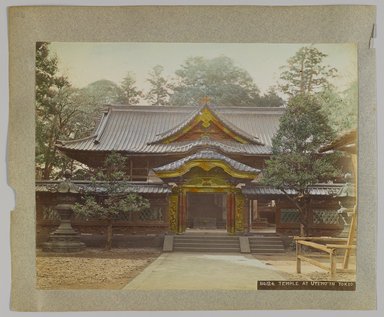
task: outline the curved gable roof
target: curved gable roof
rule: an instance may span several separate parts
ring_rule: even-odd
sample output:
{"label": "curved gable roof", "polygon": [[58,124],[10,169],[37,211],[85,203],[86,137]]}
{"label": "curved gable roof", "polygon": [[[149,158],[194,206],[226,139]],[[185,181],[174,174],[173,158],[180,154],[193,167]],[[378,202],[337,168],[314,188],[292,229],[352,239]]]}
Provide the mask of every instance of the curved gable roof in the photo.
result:
{"label": "curved gable roof", "polygon": [[211,150],[201,150],[191,155],[176,161],[160,167],[154,168],[153,170],[158,177],[163,178],[185,175],[192,167],[198,166],[207,171],[217,166],[222,168],[229,174],[235,177],[251,179],[255,177],[261,170],[254,168]]}
{"label": "curved gable roof", "polygon": [[[90,136],[79,140],[59,141],[57,147],[62,151],[117,151],[129,153],[153,153],[157,154],[168,153],[183,153],[189,151],[194,147],[206,146],[207,140],[198,140],[187,142],[175,142],[167,144],[151,144],[151,141],[156,140],[163,131],[170,131],[179,125],[187,122],[197,111],[195,107],[171,107],[149,106],[129,106],[117,105],[109,107],[108,111],[102,117],[94,133]],[[217,107],[214,112],[228,125],[232,124],[251,136],[257,136],[261,144],[242,144],[234,141],[226,140],[221,141],[213,140],[208,144],[228,153],[251,154],[271,154],[271,140],[278,128],[280,117],[285,110],[281,108],[271,108]]]}
{"label": "curved gable roof", "polygon": [[208,105],[204,105],[199,107],[194,111],[186,119],[170,129],[158,134],[156,139],[148,143],[153,144],[162,143],[168,141],[172,141],[172,139],[176,139],[183,134],[183,130],[192,128],[194,123],[196,123],[203,120],[203,124],[209,124],[211,123],[206,121],[216,121],[220,123],[223,127],[223,132],[227,131],[231,134],[237,136],[233,139],[237,139],[241,143],[250,143],[254,144],[263,145],[263,144],[256,135],[251,135],[229,121],[221,117],[219,112],[215,111],[215,107]]}

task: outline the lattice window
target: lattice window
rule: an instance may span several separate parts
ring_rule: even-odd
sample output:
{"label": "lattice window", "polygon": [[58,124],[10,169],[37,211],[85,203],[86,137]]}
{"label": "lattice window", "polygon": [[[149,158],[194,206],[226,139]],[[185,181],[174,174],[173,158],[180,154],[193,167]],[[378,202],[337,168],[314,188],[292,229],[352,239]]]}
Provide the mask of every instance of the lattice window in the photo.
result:
{"label": "lattice window", "polygon": [[144,210],[139,214],[139,219],[143,221],[154,220],[163,220],[163,217],[164,211],[162,206],[151,206],[151,208]]}
{"label": "lattice window", "polygon": [[300,214],[298,209],[281,209],[281,223],[299,223],[300,221]]}
{"label": "lattice window", "polygon": [[162,206],[152,206],[149,208],[137,213],[124,213],[117,215],[115,219],[117,220],[130,221],[162,221],[164,216],[164,207]]}
{"label": "lattice window", "polygon": [[339,215],[336,210],[318,209],[314,210],[313,211],[313,223],[316,224],[339,224],[340,219]]}

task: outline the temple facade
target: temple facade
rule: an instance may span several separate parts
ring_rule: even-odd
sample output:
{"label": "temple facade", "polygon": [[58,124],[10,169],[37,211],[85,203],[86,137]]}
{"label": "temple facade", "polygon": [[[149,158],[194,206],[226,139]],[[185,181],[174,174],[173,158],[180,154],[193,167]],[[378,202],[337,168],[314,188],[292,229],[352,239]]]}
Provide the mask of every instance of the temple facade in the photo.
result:
{"label": "temple facade", "polygon": [[[217,107],[210,105],[203,105],[199,107],[173,107],[112,105],[104,112],[98,125],[91,135],[83,139],[59,142],[56,147],[67,156],[91,167],[100,166],[110,153],[119,152],[129,159],[125,170],[130,180],[126,191],[134,191],[148,198],[151,203],[151,209],[139,215],[132,215],[130,219],[116,219],[115,226],[123,232],[152,232],[183,233],[190,229],[224,229],[230,234],[242,234],[263,228],[272,228],[278,232],[292,233],[299,228],[298,212],[280,190],[259,185],[259,181],[266,160],[271,156],[272,139],[278,128],[280,118],[284,112],[284,108],[267,108]],[[339,232],[342,228],[337,212],[341,200],[347,204],[353,204],[353,190],[345,195],[345,183],[334,183],[330,184],[315,184],[310,190],[312,195],[310,220],[312,231],[319,233]],[[41,181],[36,183],[38,218],[40,224],[48,223],[43,214],[48,202],[54,203],[49,196],[49,187],[54,185],[55,181]],[[96,221],[86,224],[76,220],[73,226],[80,226],[84,232],[98,226]],[[74,181],[85,190],[90,186],[88,181]]]}

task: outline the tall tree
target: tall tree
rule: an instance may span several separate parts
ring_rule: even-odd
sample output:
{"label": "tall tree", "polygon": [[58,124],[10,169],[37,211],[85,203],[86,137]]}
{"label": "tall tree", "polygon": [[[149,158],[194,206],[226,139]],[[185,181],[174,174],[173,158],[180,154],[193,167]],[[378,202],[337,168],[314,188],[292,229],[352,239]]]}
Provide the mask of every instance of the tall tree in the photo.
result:
{"label": "tall tree", "polygon": [[340,93],[336,91],[334,87],[331,86],[326,89],[317,95],[322,106],[323,111],[328,117],[330,126],[339,134],[352,129],[356,129],[357,125],[358,103],[358,87],[357,80],[351,83],[348,89]]}
{"label": "tall tree", "polygon": [[290,99],[286,111],[280,120],[280,125],[278,130],[272,141],[272,154],[271,159],[266,161],[266,168],[263,174],[263,183],[272,186],[281,190],[296,207],[300,214],[301,230],[301,234],[307,234],[308,222],[308,211],[310,200],[309,186],[321,182],[334,179],[340,172],[335,166],[336,154],[319,155],[318,150],[320,146],[329,143],[334,137],[334,132],[328,124],[328,119],[322,111],[321,106],[316,97],[308,95],[299,95]]}
{"label": "tall tree", "polygon": [[247,71],[235,66],[233,60],[225,56],[220,56],[215,58],[209,59],[202,57],[192,57],[187,59],[183,65],[176,72],[176,81],[173,86],[174,93],[170,99],[170,104],[183,106],[192,105],[197,105],[205,97],[209,97],[210,102],[219,106],[255,106],[259,97],[259,91],[252,78]]}
{"label": "tall tree", "polygon": [[91,83],[82,89],[81,90],[82,93],[89,98],[89,102],[97,107],[115,103],[118,101],[119,96],[121,93],[120,88],[117,84],[112,81],[104,79],[102,79]]}
{"label": "tall tree", "polygon": [[137,104],[141,101],[139,100],[144,96],[143,92],[139,89],[137,88],[136,84],[136,80],[134,75],[132,72],[128,72],[126,76],[124,78],[121,84],[120,89],[120,95],[118,99],[119,102],[124,104],[133,105]]}
{"label": "tall tree", "polygon": [[170,86],[166,78],[162,75],[164,68],[160,65],[156,65],[149,74],[149,78],[147,80],[150,84],[150,89],[146,96],[146,100],[147,100],[153,105],[159,105],[161,106],[169,104],[169,97],[170,93],[169,92]]}
{"label": "tall tree", "polygon": [[[108,80],[102,79],[91,83],[85,87],[79,90],[76,96],[76,101],[82,110],[84,115],[81,117],[79,117],[79,124],[81,124],[80,131],[85,130],[89,132],[92,128],[94,128],[100,118],[101,111],[108,105],[118,103],[120,94],[120,88],[117,84],[113,82]],[[87,135],[76,133],[76,137],[83,137]]]}
{"label": "tall tree", "polygon": [[[140,212],[150,208],[150,202],[138,194],[126,191],[128,177],[125,172],[127,165],[127,159],[119,153],[111,153],[105,161],[103,167],[92,169],[92,175],[93,193],[99,192],[97,197],[88,193],[83,198],[83,202],[75,204],[74,213],[86,219],[91,218],[102,219],[107,221],[107,232],[105,248],[109,250],[112,246],[113,232],[113,221],[120,215],[128,215]],[[103,191],[100,191],[100,186],[103,186]]]}
{"label": "tall tree", "polygon": [[282,91],[290,97],[300,94],[313,94],[323,90],[329,86],[329,79],[335,77],[337,72],[336,68],[323,64],[323,60],[327,55],[323,53],[313,46],[306,46],[299,49],[294,56],[288,59],[288,65],[282,66],[282,72],[280,76],[280,87]]}
{"label": "tall tree", "polygon": [[49,43],[39,41],[36,45],[36,66],[35,70],[36,82],[36,97],[35,101],[36,111],[36,133],[35,137],[36,141],[35,159],[37,164],[42,170],[40,177],[46,179],[50,178],[53,170],[59,163],[60,159],[57,155],[55,144],[59,137],[67,136],[71,133],[68,129],[69,123],[76,114],[77,110],[73,103],[69,100],[69,96],[72,95],[73,91],[67,78],[58,74],[58,61],[57,57],[50,54],[49,47]]}
{"label": "tall tree", "polygon": [[257,103],[257,106],[262,107],[280,107],[284,105],[284,101],[277,93],[274,87],[270,87],[267,93],[266,93],[259,97],[259,99]]}

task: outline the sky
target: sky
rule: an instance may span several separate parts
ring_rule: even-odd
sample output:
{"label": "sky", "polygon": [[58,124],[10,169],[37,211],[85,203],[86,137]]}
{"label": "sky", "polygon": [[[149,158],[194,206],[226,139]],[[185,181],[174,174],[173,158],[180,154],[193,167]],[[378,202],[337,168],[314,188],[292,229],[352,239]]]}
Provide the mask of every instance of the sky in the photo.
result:
{"label": "sky", "polygon": [[[164,66],[164,75],[169,78],[173,76],[174,72],[180,67],[188,57],[201,56],[208,58],[212,58],[223,55],[227,56],[233,59],[235,65],[247,70],[260,90],[264,93],[272,86],[276,84],[281,71],[279,68],[287,63],[288,58],[294,55],[301,47],[312,43],[294,44],[233,43],[145,43],[131,42],[127,43],[83,42],[52,42],[50,48],[52,53],[57,55],[59,62],[59,68],[61,73],[67,76],[74,87],[81,88],[97,80],[106,79],[119,84],[129,71],[135,74],[138,87],[145,90],[148,86],[146,79],[152,68],[158,64]],[[357,77],[357,54],[356,45],[349,43],[343,44],[312,44],[328,56],[323,60],[324,64],[329,65],[338,69],[338,76],[333,80],[333,84],[341,91],[347,88]]]}

